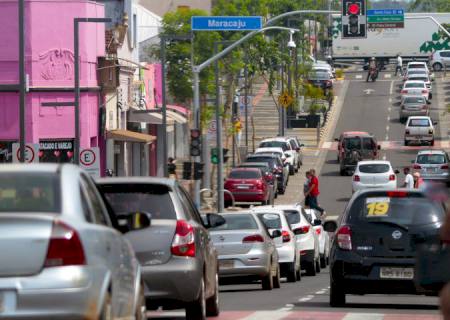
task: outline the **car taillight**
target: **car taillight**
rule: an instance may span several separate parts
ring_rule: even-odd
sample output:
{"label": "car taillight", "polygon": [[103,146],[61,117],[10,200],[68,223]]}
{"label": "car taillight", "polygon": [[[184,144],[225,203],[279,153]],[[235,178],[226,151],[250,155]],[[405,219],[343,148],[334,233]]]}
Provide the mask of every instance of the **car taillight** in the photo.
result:
{"label": "car taillight", "polygon": [[171,253],[176,256],[195,257],[196,251],[194,230],[192,226],[186,221],[182,220],[178,220],[176,225],[175,234],[172,243],[171,249]]}
{"label": "car taillight", "polygon": [[261,190],[264,188],[264,184],[261,180],[257,180],[259,181],[256,181],[256,189]]}
{"label": "car taillight", "polygon": [[296,234],[305,234],[309,232],[310,226],[306,225],[308,226],[303,226],[295,229],[294,232]]}
{"label": "car taillight", "polygon": [[283,243],[290,242],[291,238],[291,237],[288,231],[284,230],[283,232],[282,230],[282,239]]}
{"label": "car taillight", "polygon": [[351,233],[351,228],[348,226],[343,226],[337,231],[336,240],[337,238],[337,243],[340,249],[345,250],[352,250]]}
{"label": "car taillight", "polygon": [[433,129],[429,129],[429,134],[433,134]]}
{"label": "car taillight", "polygon": [[321,230],[323,230],[319,228],[315,230],[316,234],[319,235],[321,234]]}
{"label": "car taillight", "polygon": [[391,181],[395,181],[396,180],[396,176],[393,174],[392,173],[389,177],[390,182]]}
{"label": "car taillight", "polygon": [[353,180],[353,181],[358,182],[360,181],[360,176],[358,175],[354,175]]}
{"label": "car taillight", "polygon": [[427,109],[427,105],[422,105],[422,110],[423,110]]}
{"label": "car taillight", "polygon": [[401,93],[404,94],[408,93],[408,91],[406,90],[402,90]]}
{"label": "car taillight", "polygon": [[47,254],[44,265],[46,267],[70,266],[73,265],[85,265],[86,261],[82,244],[78,234],[72,227],[60,221],[54,221],[53,223],[52,230],[48,247]]}
{"label": "car taillight", "polygon": [[250,235],[243,238],[242,242],[245,243],[263,242],[264,242],[264,238],[260,235],[258,234],[254,234],[256,235]]}
{"label": "car taillight", "polygon": [[422,93],[428,93],[428,90],[422,90]]}
{"label": "car taillight", "polygon": [[387,196],[393,198],[402,198],[407,197],[408,193],[404,191],[389,191],[388,193],[387,191]]}
{"label": "car taillight", "polygon": [[442,164],[441,169],[449,169],[449,165],[443,165]]}

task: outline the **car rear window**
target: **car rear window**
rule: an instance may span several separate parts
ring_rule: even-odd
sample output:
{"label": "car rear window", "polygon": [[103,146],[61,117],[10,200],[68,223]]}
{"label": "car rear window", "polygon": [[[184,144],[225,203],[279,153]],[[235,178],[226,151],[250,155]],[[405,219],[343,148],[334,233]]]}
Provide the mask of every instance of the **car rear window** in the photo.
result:
{"label": "car rear window", "polygon": [[230,172],[229,178],[234,179],[256,179],[261,177],[261,172],[260,172],[256,170],[235,170]]}
{"label": "car rear window", "polygon": [[356,138],[345,138],[344,141],[344,148],[347,149],[351,149],[349,150],[356,149],[361,149],[361,139],[358,137],[354,137]]}
{"label": "car rear window", "polygon": [[223,215],[223,219],[224,218],[226,222],[225,224],[215,228],[211,229],[211,230],[215,231],[224,230],[253,230],[258,229],[258,226],[255,220],[252,215],[248,214],[230,214],[228,215]]}
{"label": "car rear window", "polygon": [[109,205],[116,215],[120,215],[138,212],[144,212],[152,214],[152,219],[177,219],[176,213],[170,193],[170,190],[167,186],[158,184],[125,183],[123,184],[102,184],[98,186],[98,188]]}
{"label": "car rear window", "polygon": [[425,64],[420,64],[421,63],[417,64],[409,64],[408,67],[410,69],[426,69],[426,68]]}
{"label": "car rear window", "polygon": [[29,173],[16,172],[12,173],[4,173],[0,174],[0,212],[48,213],[61,213],[61,207],[60,180],[56,173]]}
{"label": "car rear window", "polygon": [[364,194],[357,199],[350,208],[350,214],[348,218],[352,223],[364,222],[362,223],[378,222],[395,224],[408,227],[411,226],[421,226],[436,223],[443,220],[445,216],[445,212],[442,206],[437,203],[433,203],[432,201],[418,193],[410,194],[400,191],[396,194],[404,194],[404,196],[392,196],[385,192],[381,193]]}
{"label": "car rear window", "polygon": [[300,223],[301,221],[300,213],[298,211],[294,210],[284,210],[284,213],[289,224],[291,225]]}
{"label": "car rear window", "polygon": [[418,127],[429,127],[430,125],[429,120],[427,119],[411,119],[409,123],[409,126]]}
{"label": "car rear window", "polygon": [[444,155],[440,154],[420,154],[422,155],[418,155],[417,160],[416,162],[419,164],[445,164],[446,162],[446,158]]}
{"label": "car rear window", "polygon": [[252,163],[253,162],[267,162],[270,167],[274,167],[276,163],[276,161],[275,159],[271,157],[266,157],[263,156],[259,157],[250,157],[246,159],[246,162]]}
{"label": "car rear window", "polygon": [[390,170],[390,166],[386,164],[362,164],[364,165],[359,165],[359,171],[362,173],[376,174],[381,173],[385,173],[389,171]]}
{"label": "car rear window", "polygon": [[405,84],[405,88],[424,88],[425,84],[423,83],[415,82],[417,83],[409,83]]}
{"label": "car rear window", "polygon": [[272,147],[282,148],[283,152],[284,151],[288,150],[288,147],[286,142],[280,141],[268,141],[260,143],[259,147],[262,148],[274,148]]}
{"label": "car rear window", "polygon": [[424,104],[425,102],[425,101],[424,97],[407,97],[406,99],[405,97],[404,103],[409,104],[417,103],[420,104]]}
{"label": "car rear window", "polygon": [[263,222],[267,229],[282,229],[282,223],[280,218],[278,214],[266,213],[258,213],[257,215],[261,220]]}
{"label": "car rear window", "polygon": [[427,82],[430,80],[426,77],[414,76],[412,76],[409,78],[410,80],[421,81]]}

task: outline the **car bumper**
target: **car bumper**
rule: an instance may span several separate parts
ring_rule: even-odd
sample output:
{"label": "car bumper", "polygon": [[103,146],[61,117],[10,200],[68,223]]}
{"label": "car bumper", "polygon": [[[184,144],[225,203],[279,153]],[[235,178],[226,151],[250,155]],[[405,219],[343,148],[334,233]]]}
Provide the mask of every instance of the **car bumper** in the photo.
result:
{"label": "car bumper", "polygon": [[[233,195],[236,202],[261,202],[267,200],[267,194],[263,192],[257,191],[231,191]],[[226,193],[225,194],[225,200],[231,200],[231,196]]]}
{"label": "car bumper", "polygon": [[313,263],[315,260],[315,254],[314,250],[301,250],[301,266],[302,270],[307,268],[309,266],[303,262]]}
{"label": "car bumper", "polygon": [[103,303],[103,289],[105,288],[107,276],[107,272],[101,268],[69,266],[67,267],[61,267],[47,268],[35,276],[0,278],[0,292],[2,296],[2,310],[0,313],[0,319],[97,319]]}
{"label": "car bumper", "polygon": [[400,111],[400,118],[407,118],[413,116],[428,116],[429,114],[429,110],[427,109],[425,110],[408,110]]}
{"label": "car bumper", "polygon": [[300,248],[300,250],[314,250],[315,246],[315,241],[312,235],[308,234],[305,234],[301,235],[296,235],[297,248]]}
{"label": "car bumper", "polygon": [[155,306],[181,306],[185,303],[192,302],[197,298],[200,291],[200,284],[203,274],[203,266],[199,260],[195,258],[172,257],[167,263],[159,265],[147,266],[142,266],[141,269],[142,278],[145,284],[145,295],[150,305]]}
{"label": "car bumper", "polygon": [[421,142],[425,141],[429,142],[434,140],[434,136],[432,135],[406,135],[405,137],[405,141],[412,142],[410,141],[417,142]]}
{"label": "car bumper", "polygon": [[450,181],[450,177],[449,173],[439,174],[425,174],[421,173],[421,178],[424,180],[428,180],[441,181],[445,182]]}
{"label": "car bumper", "polygon": [[257,253],[253,254],[231,255],[223,255],[219,256],[218,260],[219,264],[219,274],[220,278],[234,277],[243,276],[258,276],[262,277],[267,275],[270,271],[270,255],[267,253]]}
{"label": "car bumper", "polygon": [[397,182],[395,181],[389,181],[391,182],[380,184],[367,184],[355,182],[352,183],[352,188],[353,192],[356,192],[360,190],[373,189],[385,188],[390,189],[396,189],[397,187]]}

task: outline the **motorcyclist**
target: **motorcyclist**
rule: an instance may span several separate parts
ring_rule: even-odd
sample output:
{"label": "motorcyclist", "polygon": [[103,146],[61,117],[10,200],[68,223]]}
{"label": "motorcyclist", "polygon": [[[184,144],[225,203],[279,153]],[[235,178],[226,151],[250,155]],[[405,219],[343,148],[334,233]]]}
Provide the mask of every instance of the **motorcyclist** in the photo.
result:
{"label": "motorcyclist", "polygon": [[378,71],[377,62],[376,64],[376,59],[373,57],[372,57],[369,62],[368,72],[366,82],[368,82],[373,72],[377,73]]}

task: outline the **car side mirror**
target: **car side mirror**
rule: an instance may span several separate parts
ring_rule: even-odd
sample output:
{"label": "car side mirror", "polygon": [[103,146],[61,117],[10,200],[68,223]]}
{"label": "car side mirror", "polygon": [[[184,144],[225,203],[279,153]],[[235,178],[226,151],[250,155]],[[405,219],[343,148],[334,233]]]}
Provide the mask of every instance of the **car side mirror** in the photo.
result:
{"label": "car side mirror", "polygon": [[[396,174],[400,174],[400,171],[399,170],[395,170],[394,173]],[[412,162],[414,162],[413,160]]]}
{"label": "car side mirror", "polygon": [[335,232],[337,229],[337,223],[334,221],[326,221],[323,225],[324,230],[328,232]]}
{"label": "car side mirror", "polygon": [[433,121],[433,125],[437,125],[439,123],[437,121]]}
{"label": "car side mirror", "polygon": [[381,150],[381,145],[377,145],[377,149],[380,150]]}
{"label": "car side mirror", "polygon": [[280,230],[276,229],[277,230],[273,230],[270,236],[271,236],[272,239],[278,238],[282,236],[282,234]]}
{"label": "car side mirror", "polygon": [[322,223],[323,222],[319,219],[315,219],[313,222],[313,226],[320,226]]}
{"label": "car side mirror", "polygon": [[207,223],[206,227],[209,228],[215,228],[224,225],[226,222],[222,215],[211,213],[206,215],[206,219]]}
{"label": "car side mirror", "polygon": [[334,141],[339,142],[339,139],[337,138],[335,138]]}
{"label": "car side mirror", "polygon": [[302,143],[301,145],[300,143],[300,147],[304,147],[306,145]]}
{"label": "car side mirror", "polygon": [[139,230],[147,228],[151,226],[152,214],[145,212],[131,212],[131,213],[119,215],[117,217],[117,222],[120,229],[126,231],[126,232]]}

